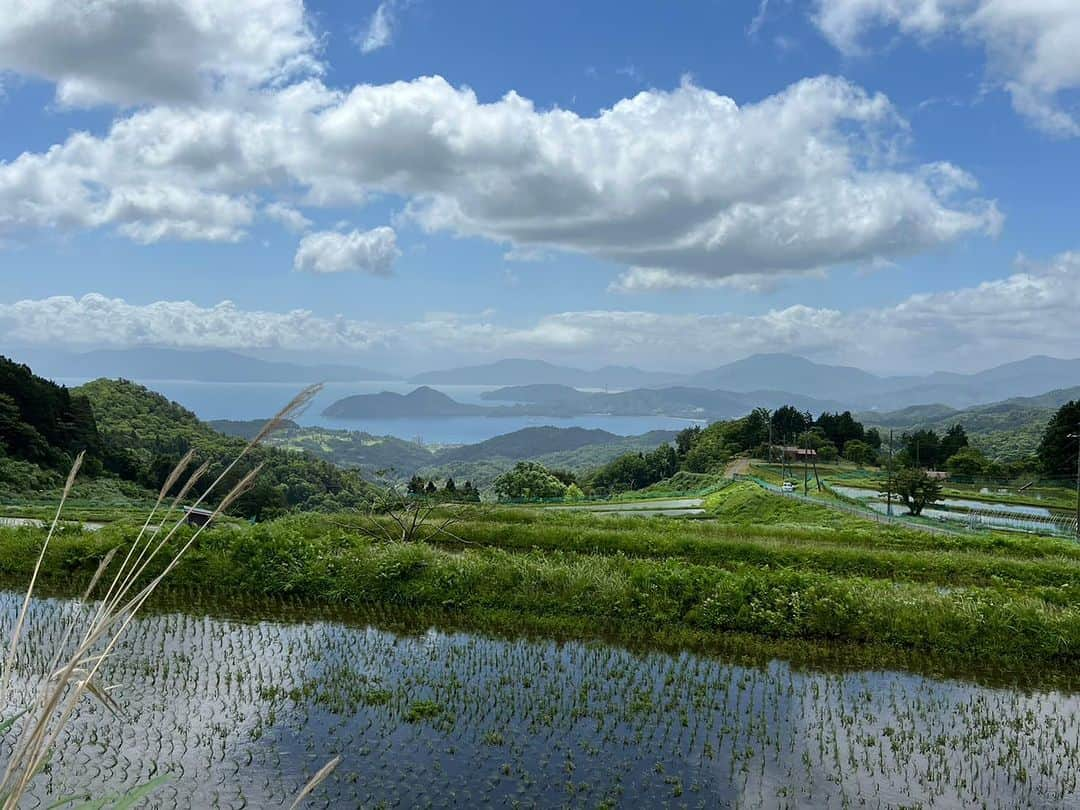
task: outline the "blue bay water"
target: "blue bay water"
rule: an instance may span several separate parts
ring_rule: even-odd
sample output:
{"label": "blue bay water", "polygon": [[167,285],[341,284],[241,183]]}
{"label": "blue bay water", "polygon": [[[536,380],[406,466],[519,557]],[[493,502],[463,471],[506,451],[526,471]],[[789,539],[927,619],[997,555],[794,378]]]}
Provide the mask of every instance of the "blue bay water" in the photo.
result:
{"label": "blue bay water", "polygon": [[[389,435],[408,440],[420,440],[426,444],[459,444],[474,443],[527,427],[543,426],[597,428],[621,435],[635,435],[654,430],[680,430],[694,423],[689,420],[656,415],[632,416],[589,415],[566,418],[520,416],[508,417],[468,416],[448,418],[420,418],[346,420],[326,418],[321,412],[331,403],[346,396],[387,391],[404,394],[413,390],[417,385],[402,381],[362,381],[343,383],[328,383],[306,411],[296,421],[303,425],[362,431],[375,435]],[[267,418],[289,402],[302,386],[296,383],[226,383],[177,380],[135,380],[190,410],[204,420],[225,419],[242,420]],[[495,386],[450,386],[432,386],[461,403],[491,405],[480,398],[483,392],[493,390]],[[82,384],[86,379],[57,377],[57,382],[70,386]]]}

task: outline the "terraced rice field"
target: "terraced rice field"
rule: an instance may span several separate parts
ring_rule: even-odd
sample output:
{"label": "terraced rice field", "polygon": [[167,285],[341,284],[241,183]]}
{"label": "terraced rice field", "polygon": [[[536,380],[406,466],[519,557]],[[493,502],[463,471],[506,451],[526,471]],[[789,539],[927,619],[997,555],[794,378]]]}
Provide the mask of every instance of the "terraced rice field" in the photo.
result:
{"label": "terraced rice field", "polygon": [[[88,701],[64,738],[50,769],[35,782],[35,797],[44,807],[63,795],[87,791],[97,796],[167,773],[171,781],[150,802],[154,807],[287,807],[302,783],[330,757],[341,753],[343,763],[313,797],[313,807],[643,807],[1080,807],[1080,694],[1067,682],[1053,688],[1002,686],[893,671],[804,671],[777,660],[763,666],[737,664],[706,655],[635,652],[601,643],[562,643],[427,630],[404,633],[384,622],[356,623],[345,617],[240,621],[173,610],[138,618],[104,673],[125,716],[115,716]],[[23,696],[43,673],[72,601],[45,599],[35,601],[16,683]],[[7,633],[17,609],[18,595],[0,592],[0,630]]]}

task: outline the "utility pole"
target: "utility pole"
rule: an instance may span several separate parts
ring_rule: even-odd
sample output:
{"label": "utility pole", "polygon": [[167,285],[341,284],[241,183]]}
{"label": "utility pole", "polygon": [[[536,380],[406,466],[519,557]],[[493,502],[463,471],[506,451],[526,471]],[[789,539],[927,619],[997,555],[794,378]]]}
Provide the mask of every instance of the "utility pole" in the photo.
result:
{"label": "utility pole", "polygon": [[1076,509],[1076,537],[1080,541],[1080,432],[1068,434],[1067,438],[1077,439],[1077,464],[1076,487],[1077,500]]}
{"label": "utility pole", "polygon": [[892,487],[893,465],[893,430],[890,428],[889,439],[888,471],[887,488],[887,516],[893,516],[892,505]]}
{"label": "utility pole", "polygon": [[809,443],[808,434],[804,436],[803,444],[804,444],[803,452],[804,464],[804,496],[808,496],[808,447]]}
{"label": "utility pole", "polygon": [[784,443],[780,450],[782,471],[781,472],[782,484],[786,482],[788,473],[787,464],[787,438],[786,435],[781,439]]}

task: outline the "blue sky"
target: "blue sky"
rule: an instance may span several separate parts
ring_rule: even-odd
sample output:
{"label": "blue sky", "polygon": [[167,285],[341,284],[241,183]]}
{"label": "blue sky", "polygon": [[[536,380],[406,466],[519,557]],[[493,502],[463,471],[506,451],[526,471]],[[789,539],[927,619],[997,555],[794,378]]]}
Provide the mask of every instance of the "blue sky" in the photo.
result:
{"label": "blue sky", "polygon": [[654,368],[704,368],[757,351],[785,351],[882,370],[976,369],[1036,353],[1080,356],[1075,315],[1080,299],[1076,180],[1080,173],[1080,70],[1068,56],[1080,45],[1080,5],[1056,0],[869,0],[544,4],[412,0],[341,4],[280,0],[238,0],[224,9],[205,0],[111,0],[91,8],[0,2],[0,263],[0,347],[213,347],[409,370],[508,356],[530,356],[587,366],[619,361]]}

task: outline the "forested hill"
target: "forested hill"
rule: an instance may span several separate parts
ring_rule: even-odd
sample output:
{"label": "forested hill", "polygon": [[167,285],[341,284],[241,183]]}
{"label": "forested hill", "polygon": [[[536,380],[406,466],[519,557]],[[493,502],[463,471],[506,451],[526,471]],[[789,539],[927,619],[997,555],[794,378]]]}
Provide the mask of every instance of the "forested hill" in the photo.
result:
{"label": "forested hill", "polygon": [[898,434],[921,429],[943,431],[953,424],[963,424],[974,445],[991,457],[1003,461],[1019,459],[1031,455],[1038,445],[1048,420],[1065,403],[1080,399],[1080,386],[1054,390],[1034,397],[1017,397],[961,410],[941,404],[914,406],[891,412],[867,413],[859,415],[860,419],[883,430],[894,429]]}
{"label": "forested hill", "polygon": [[[114,470],[120,475],[153,488],[159,487],[177,461],[188,448],[194,448],[201,459],[212,461],[211,475],[220,470],[243,449],[247,441],[219,433],[183,407],[144,387],[130,381],[98,379],[74,390],[90,402],[103,443],[115,451]],[[265,465],[254,488],[237,502],[236,511],[247,516],[262,518],[293,509],[334,509],[358,505],[366,500],[369,489],[358,473],[342,469],[308,454],[259,446],[251,454],[251,461],[233,472],[237,478],[257,463]]]}
{"label": "forested hill", "polygon": [[31,463],[48,470],[67,470],[78,452],[86,450],[89,468],[99,469],[104,459],[104,452],[92,409],[86,397],[71,392],[66,388],[33,374],[30,368],[0,356],[0,456]]}
{"label": "forested hill", "polygon": [[[0,489],[12,494],[26,495],[48,491],[60,484],[78,451],[87,451],[81,481],[124,482],[125,492],[155,494],[181,456],[192,447],[200,459],[211,462],[210,475],[215,477],[243,448],[247,441],[218,433],[184,408],[139,385],[128,381],[99,379],[71,391],[35,375],[29,368],[0,357]],[[357,471],[342,470],[307,453],[259,447],[224,480],[220,495],[258,462],[265,466],[254,487],[237,502],[232,511],[243,516],[262,518],[293,509],[338,509],[366,503],[370,490]]]}

